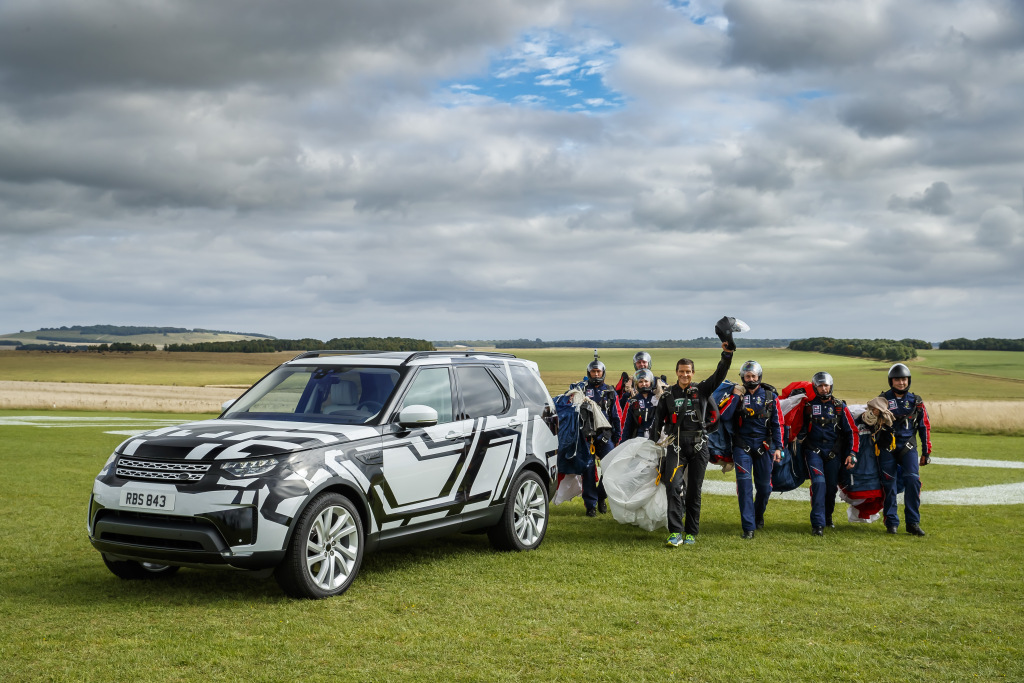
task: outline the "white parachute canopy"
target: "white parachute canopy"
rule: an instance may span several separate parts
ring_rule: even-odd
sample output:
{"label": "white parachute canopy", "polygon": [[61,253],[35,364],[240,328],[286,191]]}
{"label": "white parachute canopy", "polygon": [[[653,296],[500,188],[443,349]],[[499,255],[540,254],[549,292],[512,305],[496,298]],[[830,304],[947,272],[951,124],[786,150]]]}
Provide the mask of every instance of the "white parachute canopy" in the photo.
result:
{"label": "white parachute canopy", "polygon": [[603,481],[612,515],[619,523],[636,525],[648,531],[667,526],[667,497],[665,487],[657,482],[660,462],[666,450],[645,437],[638,437],[623,442],[602,459]]}

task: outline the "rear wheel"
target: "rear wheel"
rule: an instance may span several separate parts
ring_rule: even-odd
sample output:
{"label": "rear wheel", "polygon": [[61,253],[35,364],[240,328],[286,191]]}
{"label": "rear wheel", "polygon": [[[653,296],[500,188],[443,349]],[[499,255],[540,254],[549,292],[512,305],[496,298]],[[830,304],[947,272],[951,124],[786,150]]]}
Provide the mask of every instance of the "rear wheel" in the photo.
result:
{"label": "rear wheel", "polygon": [[180,567],[147,562],[140,562],[128,560],[115,560],[103,554],[103,560],[108,569],[115,575],[122,579],[129,580],[150,580],[170,577],[178,571]]}
{"label": "rear wheel", "polygon": [[546,532],[548,516],[548,501],[547,490],[540,476],[531,470],[521,472],[513,483],[502,516],[497,525],[488,530],[488,536],[492,545],[499,550],[523,551],[534,549],[540,545]]}
{"label": "rear wheel", "polygon": [[361,521],[355,507],[349,499],[339,493],[324,493],[313,500],[299,518],[284,559],[275,571],[275,577],[284,592],[290,596],[298,598],[319,599],[340,595],[351,585],[359,571],[363,557],[364,539]]}

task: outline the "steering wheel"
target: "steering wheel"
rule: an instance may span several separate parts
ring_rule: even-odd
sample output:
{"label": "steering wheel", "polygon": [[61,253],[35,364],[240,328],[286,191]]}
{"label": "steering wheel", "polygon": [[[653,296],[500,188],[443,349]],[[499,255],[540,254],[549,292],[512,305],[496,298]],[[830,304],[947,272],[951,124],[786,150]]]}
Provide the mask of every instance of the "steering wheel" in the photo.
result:
{"label": "steering wheel", "polygon": [[364,408],[370,409],[373,413],[377,413],[383,408],[383,404],[377,401],[367,400],[359,403],[356,407],[357,410],[361,410]]}

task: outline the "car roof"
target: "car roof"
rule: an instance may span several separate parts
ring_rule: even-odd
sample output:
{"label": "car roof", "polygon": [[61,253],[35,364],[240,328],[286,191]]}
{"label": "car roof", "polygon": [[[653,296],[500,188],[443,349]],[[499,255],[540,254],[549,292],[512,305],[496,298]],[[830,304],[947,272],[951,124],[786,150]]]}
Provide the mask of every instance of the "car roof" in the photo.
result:
{"label": "car roof", "polygon": [[458,351],[364,351],[326,350],[324,351],[311,351],[300,354],[286,363],[298,365],[335,365],[342,366],[353,365],[395,367],[404,365],[447,364],[477,360],[505,361],[514,360],[523,361],[512,354],[496,352]]}

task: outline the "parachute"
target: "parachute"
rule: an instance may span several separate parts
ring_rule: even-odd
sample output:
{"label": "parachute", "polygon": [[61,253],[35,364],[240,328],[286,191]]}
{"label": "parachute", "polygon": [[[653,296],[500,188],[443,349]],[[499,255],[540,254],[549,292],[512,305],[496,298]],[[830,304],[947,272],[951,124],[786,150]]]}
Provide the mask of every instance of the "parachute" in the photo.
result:
{"label": "parachute", "polygon": [[620,444],[602,460],[603,480],[608,502],[613,518],[620,523],[636,525],[648,531],[667,526],[667,493],[664,485],[658,483],[659,464],[666,450],[647,438],[637,437]]}

